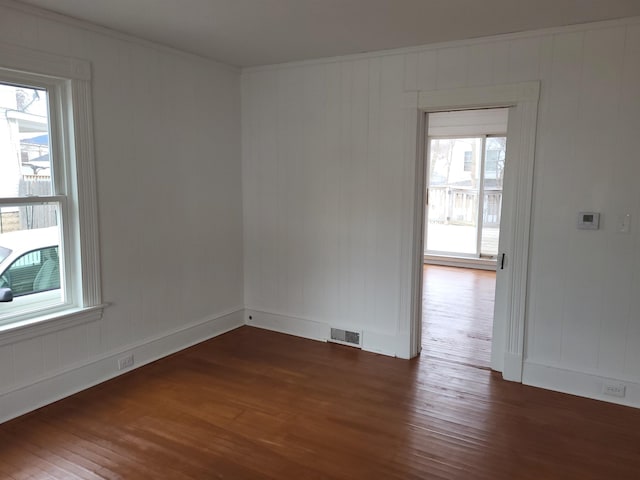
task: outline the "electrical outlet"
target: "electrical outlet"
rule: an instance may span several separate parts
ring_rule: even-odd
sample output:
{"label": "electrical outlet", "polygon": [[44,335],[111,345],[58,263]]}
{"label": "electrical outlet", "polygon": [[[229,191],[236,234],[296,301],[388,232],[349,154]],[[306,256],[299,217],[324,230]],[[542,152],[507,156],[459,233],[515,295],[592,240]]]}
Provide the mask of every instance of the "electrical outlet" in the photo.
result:
{"label": "electrical outlet", "polygon": [[603,384],[603,394],[612,396],[621,397],[625,397],[626,393],[626,386],[624,383],[616,382],[608,382],[606,380]]}
{"label": "electrical outlet", "polygon": [[118,368],[119,370],[123,370],[132,367],[134,363],[134,358],[133,354],[130,354],[129,356],[123,357],[118,360]]}

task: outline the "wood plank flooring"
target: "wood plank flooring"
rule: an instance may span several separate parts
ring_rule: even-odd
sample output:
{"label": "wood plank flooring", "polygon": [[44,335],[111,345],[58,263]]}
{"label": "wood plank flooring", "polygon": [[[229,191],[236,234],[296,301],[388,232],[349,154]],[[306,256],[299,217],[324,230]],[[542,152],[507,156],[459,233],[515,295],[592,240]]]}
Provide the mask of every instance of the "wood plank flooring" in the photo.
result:
{"label": "wood plank flooring", "polygon": [[427,348],[419,358],[407,361],[247,327],[243,327],[0,426],[0,479],[31,479],[384,479],[601,480],[640,479],[640,410],[565,395],[503,381],[499,375],[461,360],[461,352],[450,358],[446,348]]}
{"label": "wood plank flooring", "polygon": [[495,271],[426,265],[423,270],[423,306],[422,355],[439,357],[483,368],[489,368],[491,359],[491,345],[496,276]]}

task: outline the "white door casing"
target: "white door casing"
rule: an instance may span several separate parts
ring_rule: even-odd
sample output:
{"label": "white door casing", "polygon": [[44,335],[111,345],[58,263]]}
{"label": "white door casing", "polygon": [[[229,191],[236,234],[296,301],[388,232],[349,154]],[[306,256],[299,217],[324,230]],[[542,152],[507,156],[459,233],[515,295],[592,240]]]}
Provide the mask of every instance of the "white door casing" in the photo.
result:
{"label": "white door casing", "polygon": [[[417,355],[420,350],[422,315],[421,302],[423,254],[422,250],[424,226],[426,117],[428,113],[444,111],[505,107],[509,108],[507,135],[507,159],[505,171],[498,265],[496,280],[496,291],[491,363],[492,369],[502,372],[505,379],[520,382],[522,378],[527,290],[527,278],[533,186],[533,173],[538,103],[541,83],[536,81],[508,85],[419,92],[418,98],[419,122],[419,135],[415,187],[414,223],[412,277],[412,289],[411,356]],[[501,256],[505,254],[504,268],[501,269]]]}

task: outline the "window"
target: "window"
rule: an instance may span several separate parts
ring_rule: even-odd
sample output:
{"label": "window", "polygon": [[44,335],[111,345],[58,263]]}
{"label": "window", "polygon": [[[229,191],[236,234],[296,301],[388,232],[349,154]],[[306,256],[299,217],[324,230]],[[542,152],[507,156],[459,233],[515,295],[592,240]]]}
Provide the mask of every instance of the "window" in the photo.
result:
{"label": "window", "polygon": [[0,345],[6,335],[38,334],[34,328],[46,323],[49,330],[56,320],[64,319],[64,325],[100,318],[102,310],[99,285],[95,185],[89,103],[89,65],[83,61],[48,55],[0,45],[0,61],[12,68],[0,68],[0,288],[11,289],[14,301],[0,304]]}
{"label": "window", "polygon": [[472,172],[473,170],[473,152],[471,151],[465,151],[464,154],[464,169],[463,167],[464,172]]}

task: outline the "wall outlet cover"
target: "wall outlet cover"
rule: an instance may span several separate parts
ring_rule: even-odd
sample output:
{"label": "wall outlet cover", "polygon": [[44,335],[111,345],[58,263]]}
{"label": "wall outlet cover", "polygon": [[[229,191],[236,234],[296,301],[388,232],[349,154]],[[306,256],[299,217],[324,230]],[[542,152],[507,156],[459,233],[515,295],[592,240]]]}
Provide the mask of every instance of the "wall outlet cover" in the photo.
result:
{"label": "wall outlet cover", "polygon": [[133,354],[123,357],[118,360],[118,369],[121,370],[132,367],[134,363],[134,358]]}
{"label": "wall outlet cover", "polygon": [[626,384],[618,382],[613,382],[605,381],[603,384],[603,394],[611,396],[621,397],[625,397],[626,393]]}

